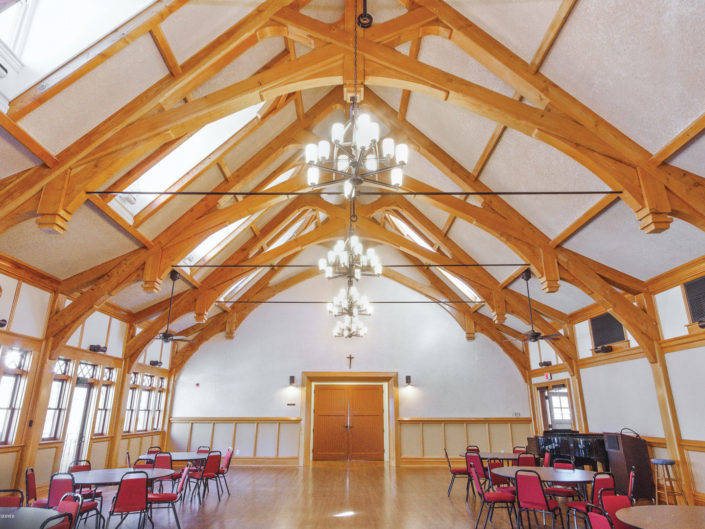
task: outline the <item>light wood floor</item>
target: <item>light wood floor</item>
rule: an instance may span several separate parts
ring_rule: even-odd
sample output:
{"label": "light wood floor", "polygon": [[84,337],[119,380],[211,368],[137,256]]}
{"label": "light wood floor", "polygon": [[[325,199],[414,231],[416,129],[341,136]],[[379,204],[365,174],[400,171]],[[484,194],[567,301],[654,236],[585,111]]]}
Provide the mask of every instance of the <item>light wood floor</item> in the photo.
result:
{"label": "light wood floor", "polygon": [[[445,468],[389,468],[382,463],[366,462],[319,462],[310,467],[232,467],[229,474],[230,495],[218,502],[215,490],[211,490],[203,506],[199,509],[197,501],[188,501],[177,507],[182,528],[245,529],[269,529],[400,528],[405,529],[454,528],[473,529],[480,502],[473,503],[472,499],[469,507],[464,503],[466,480],[456,480],[450,499],[446,495],[450,475]],[[176,528],[173,517],[164,510],[154,513],[155,528]],[[489,522],[487,528],[504,529],[510,527],[506,514],[498,511],[494,519],[494,526]],[[112,499],[108,496],[105,501],[106,509]],[[118,519],[114,518],[111,527],[116,527]],[[135,527],[135,522],[121,526]]]}

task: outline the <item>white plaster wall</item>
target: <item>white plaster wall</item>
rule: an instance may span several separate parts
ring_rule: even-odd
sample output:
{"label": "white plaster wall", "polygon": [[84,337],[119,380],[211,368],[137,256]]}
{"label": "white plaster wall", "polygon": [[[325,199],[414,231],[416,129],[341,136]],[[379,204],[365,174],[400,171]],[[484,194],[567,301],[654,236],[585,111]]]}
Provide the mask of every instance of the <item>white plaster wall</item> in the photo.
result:
{"label": "white plaster wall", "polygon": [[[188,361],[175,386],[174,416],[300,416],[300,390],[288,387],[288,375],[295,375],[299,385],[302,371],[347,371],[346,355],[353,354],[353,371],[397,371],[402,387],[405,375],[412,375],[413,391],[400,391],[400,417],[478,417],[511,416],[516,412],[529,417],[526,387],[515,366],[494,343],[478,333],[475,342],[467,342],[461,328],[445,311],[431,304],[387,305],[378,304],[372,317],[367,319],[369,334],[363,339],[332,338],[333,319],[327,315],[323,305],[269,305],[256,309],[238,329],[234,340],[227,340],[221,335],[208,342]],[[359,289],[373,300],[419,300],[426,299],[387,279],[364,277]],[[341,283],[314,278],[274,298],[282,300],[326,300],[332,297]],[[296,406],[286,406],[286,402],[294,402]]]}
{"label": "white plaster wall", "polygon": [[584,358],[592,356],[592,350],[593,346],[589,320],[586,320],[575,324],[574,328],[577,350],[579,358]]}
{"label": "white plaster wall", "polygon": [[703,417],[702,405],[705,400],[705,387],[702,383],[702,376],[705,372],[705,347],[698,347],[675,352],[665,355],[670,378],[672,390],[681,431],[682,438],[689,440],[705,440],[705,421]]}
{"label": "white plaster wall", "polygon": [[664,340],[667,339],[687,334],[687,330],[685,326],[689,323],[685,302],[682,291],[681,285],[659,293],[655,295],[655,301],[660,321]]}
{"label": "white plaster wall", "polygon": [[629,426],[643,436],[663,437],[664,434],[659,415],[657,399],[650,366],[645,358],[593,367],[581,370],[587,416],[590,430],[596,432],[613,432]]}

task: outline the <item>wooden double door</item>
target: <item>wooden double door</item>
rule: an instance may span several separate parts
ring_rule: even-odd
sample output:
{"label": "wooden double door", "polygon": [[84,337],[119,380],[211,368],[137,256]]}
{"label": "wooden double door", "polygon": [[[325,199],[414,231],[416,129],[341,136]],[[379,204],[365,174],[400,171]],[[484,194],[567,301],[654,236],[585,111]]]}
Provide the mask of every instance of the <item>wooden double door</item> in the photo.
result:
{"label": "wooden double door", "polygon": [[313,460],[370,460],[375,461],[384,460],[384,431],[383,388],[379,385],[317,385],[315,388],[313,434]]}

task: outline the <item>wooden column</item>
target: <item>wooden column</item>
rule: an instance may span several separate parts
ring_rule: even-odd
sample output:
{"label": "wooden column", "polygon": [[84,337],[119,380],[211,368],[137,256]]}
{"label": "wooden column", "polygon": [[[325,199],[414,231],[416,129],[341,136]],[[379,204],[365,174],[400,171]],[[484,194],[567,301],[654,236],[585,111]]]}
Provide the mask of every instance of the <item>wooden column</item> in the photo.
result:
{"label": "wooden column", "polygon": [[[120,445],[122,437],[126,406],[126,402],[129,391],[130,380],[129,371],[129,361],[123,358],[115,386],[115,393],[112,407],[113,411],[111,415],[110,432],[112,439],[109,455],[107,459],[107,467],[119,467],[123,466],[120,462]],[[127,328],[123,353],[124,357],[126,345],[136,332],[136,326],[130,323]]]}
{"label": "wooden column", "polygon": [[[576,367],[573,373],[570,374],[571,391],[573,408],[577,427],[581,433],[585,433],[589,432],[589,427],[587,419],[581,375],[576,361]],[[574,326],[571,324],[567,324],[562,327],[565,334],[573,345],[575,357],[578,360],[577,342],[575,338]]]}

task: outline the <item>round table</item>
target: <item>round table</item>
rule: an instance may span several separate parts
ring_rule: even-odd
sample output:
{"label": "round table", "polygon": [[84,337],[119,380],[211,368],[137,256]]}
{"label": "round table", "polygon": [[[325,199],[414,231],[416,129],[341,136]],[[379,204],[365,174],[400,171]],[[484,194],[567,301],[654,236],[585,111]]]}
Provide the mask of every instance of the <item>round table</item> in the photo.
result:
{"label": "round table", "polygon": [[[519,455],[511,452],[478,452],[480,458],[484,460],[517,460]],[[464,453],[459,455],[464,458],[466,454]]]}
{"label": "round table", "polygon": [[[72,473],[74,480],[76,486],[106,486],[119,484],[122,478],[126,473],[134,471],[132,468],[120,468],[116,469],[105,469],[76,472]],[[146,473],[149,480],[152,480],[172,475],[175,471],[168,469],[138,469],[137,471]]]}
{"label": "round table", "polygon": [[52,509],[27,507],[11,508],[13,507],[2,507],[0,510],[0,529],[36,528],[40,527],[43,522],[50,518],[59,514],[58,512]]}
{"label": "round table", "polygon": [[[182,462],[187,461],[207,460],[208,453],[189,452],[170,452],[172,461]],[[145,454],[141,455],[139,459],[153,459],[156,454]]]}
{"label": "round table", "polygon": [[659,505],[645,505],[625,508],[617,511],[616,516],[620,521],[636,528],[645,529],[705,529],[705,507],[699,506]]}
{"label": "round table", "polygon": [[522,470],[528,470],[538,473],[542,481],[556,483],[587,483],[592,482],[595,472],[577,469],[576,470],[562,469],[556,469],[552,467],[512,466],[493,468],[492,471],[496,475],[511,479],[514,479],[517,471]]}

